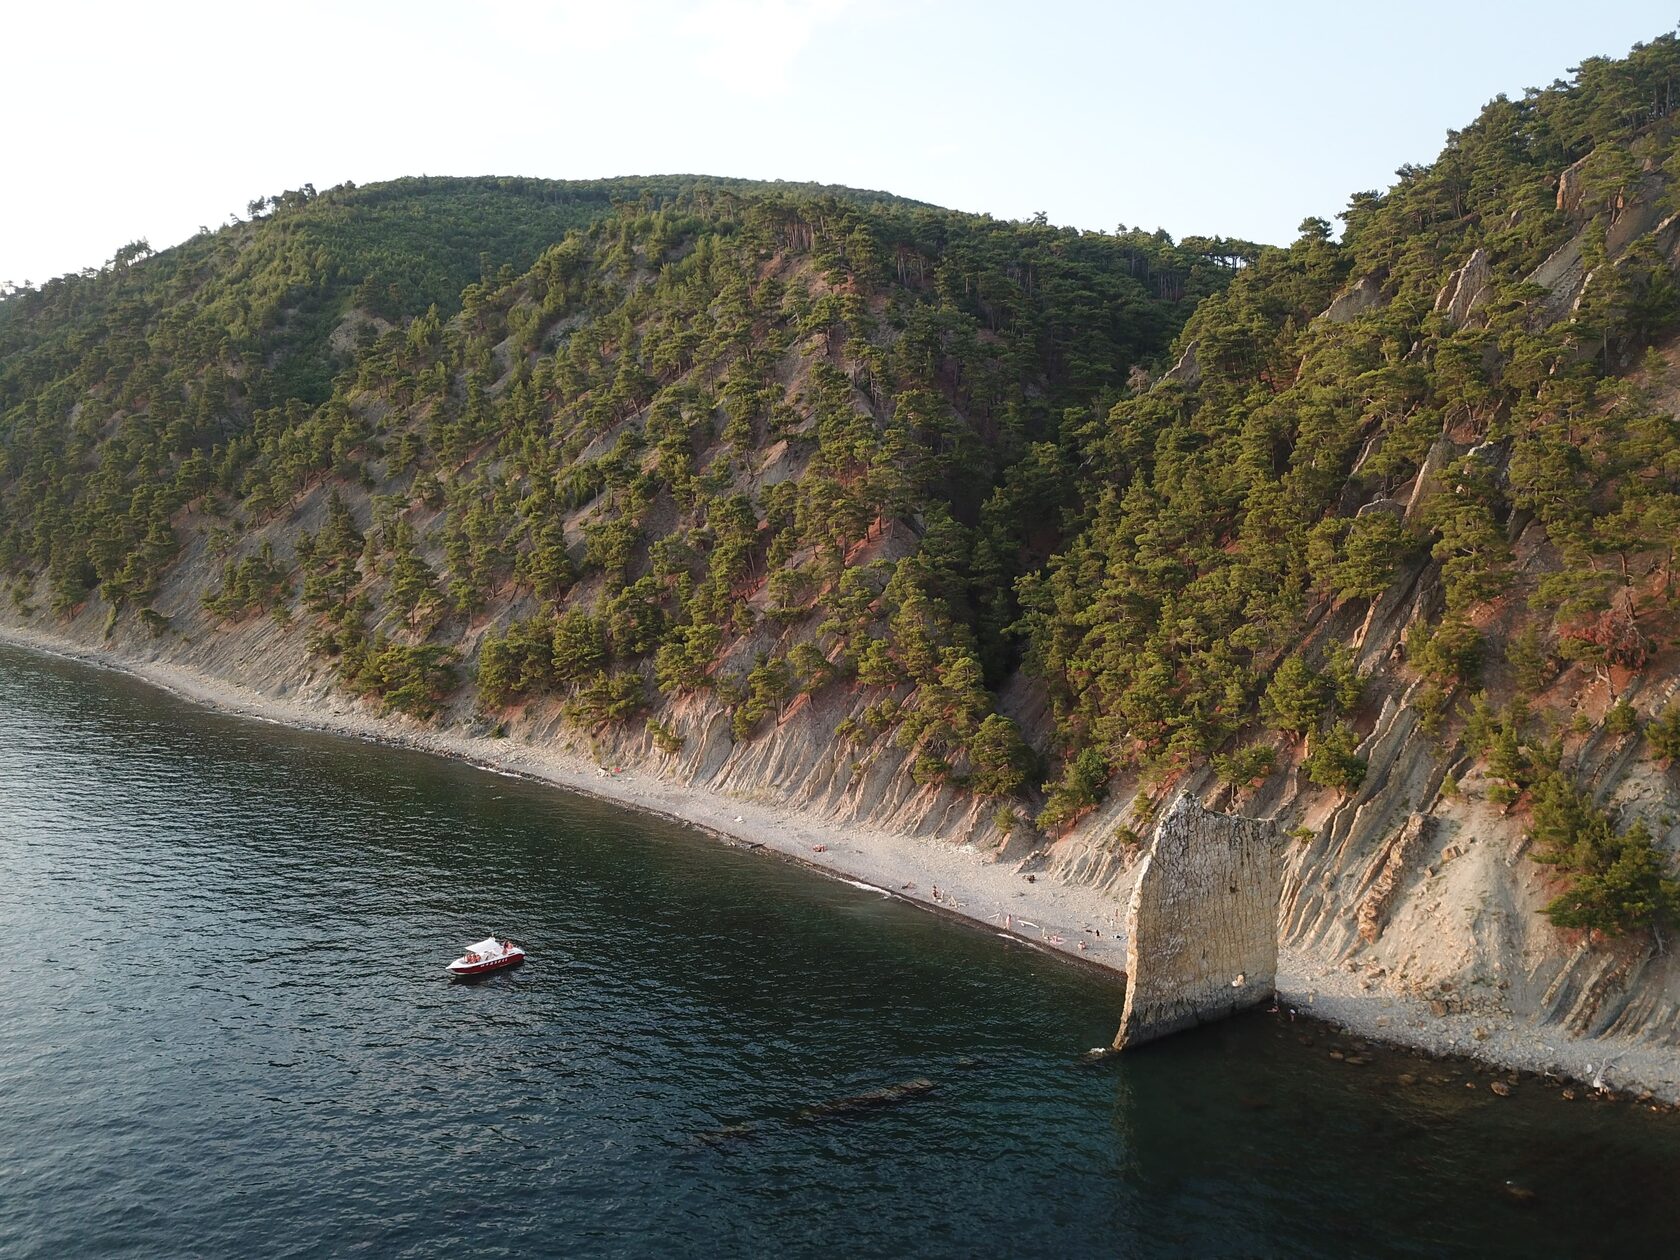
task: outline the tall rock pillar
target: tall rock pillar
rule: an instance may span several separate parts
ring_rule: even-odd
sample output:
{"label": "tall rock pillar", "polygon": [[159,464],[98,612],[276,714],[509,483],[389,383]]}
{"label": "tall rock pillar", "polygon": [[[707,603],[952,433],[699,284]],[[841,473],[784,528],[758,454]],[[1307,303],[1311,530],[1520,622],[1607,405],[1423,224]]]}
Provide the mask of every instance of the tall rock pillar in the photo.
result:
{"label": "tall rock pillar", "polygon": [[1278,953],[1277,922],[1283,867],[1275,822],[1206,811],[1189,793],[1183,793],[1157,825],[1140,870],[1128,911],[1127,986],[1122,1023],[1113,1045],[1119,1050],[1223,1017],[1273,998]]}

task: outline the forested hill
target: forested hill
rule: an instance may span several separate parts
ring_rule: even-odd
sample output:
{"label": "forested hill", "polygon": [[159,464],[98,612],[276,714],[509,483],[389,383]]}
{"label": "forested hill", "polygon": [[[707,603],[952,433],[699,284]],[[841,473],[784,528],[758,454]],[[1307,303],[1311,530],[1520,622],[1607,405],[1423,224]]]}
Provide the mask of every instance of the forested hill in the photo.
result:
{"label": "forested hill", "polygon": [[[1680,43],[1666,35],[1622,60],[1589,59],[1571,82],[1492,103],[1427,167],[1403,167],[1391,189],[1352,197],[1339,244],[1325,222],[1309,218],[1291,249],[1268,252],[1195,312],[1182,336],[1180,378],[1117,404],[1083,450],[1081,508],[1058,555],[1021,581],[1028,671],[1048,686],[1065,770],[1050,799],[1053,817],[1095,805],[1114,770],[1144,765],[1167,777],[1208,763],[1235,793],[1280,797],[1295,769],[1329,801],[1293,805],[1340,841],[1366,805],[1392,789],[1392,810],[1459,811],[1470,834],[1502,834],[1507,819],[1527,828],[1529,856],[1552,867],[1551,920],[1612,935],[1680,916],[1666,779],[1629,779],[1640,765],[1680,758],[1672,555],[1680,520],[1680,441],[1675,336],[1680,327],[1680,134],[1675,115]],[[1463,777],[1489,814],[1455,801]],[[1414,753],[1421,771],[1402,785],[1398,765]],[[1618,795],[1645,808],[1605,811]]]}
{"label": "forested hill", "polygon": [[317,194],[312,186],[253,199],[244,207],[251,220],[216,231],[205,228],[184,244],[155,255],[145,241],[130,242],[102,268],[61,277],[0,302],[0,410],[8,410],[46,382],[69,375],[85,345],[110,338],[138,337],[152,356],[180,357],[188,370],[217,364],[237,372],[241,399],[267,406],[294,398],[318,404],[328,395],[334,370],[348,363],[347,347],[329,345],[328,336],[350,310],[390,322],[417,317],[434,304],[446,318],[458,310],[463,290],[474,283],[506,283],[567,232],[609,214],[622,202],[650,208],[686,194],[704,198],[770,189],[870,203],[914,204],[887,194],[808,184],[780,184],[677,174],[575,182],[518,178],[412,178],[357,188],[351,183]]}
{"label": "forested hill", "polygon": [[[227,621],[259,609],[297,616],[351,684],[424,709],[445,697],[440,669],[422,686],[378,681],[373,665],[437,659],[518,611],[508,642],[550,641],[557,617],[592,618],[603,645],[582,678],[622,716],[655,688],[735,684],[722,663],[761,622],[818,644],[815,611],[846,578],[852,618],[834,650],[846,672],[867,649],[878,598],[907,552],[917,553],[894,592],[915,580],[937,646],[1007,667],[1012,580],[1050,548],[1078,450],[1074,436],[1159,360],[1199,298],[1222,287],[1251,246],[1134,233],[1112,236],[966,216],[864,194],[710,181],[668,187],[532,185],[518,181],[416,182],[280,198],[267,217],[9,299],[4,306],[4,518],[0,556],[26,602],[38,578],[53,609],[66,613],[90,598],[143,616],[186,543],[209,536],[235,561],[211,605]],[[333,491],[331,529],[314,535],[279,529],[274,555],[245,556],[241,542],[324,488]],[[556,666],[522,663],[524,690],[561,683]],[[543,236],[553,241],[524,273],[489,251],[526,260]],[[430,301],[455,280],[474,276],[449,302]],[[752,604],[773,571],[774,607]],[[373,500],[357,520],[335,505]],[[976,670],[967,704],[985,705]]]}
{"label": "forested hill", "polygon": [[1580,702],[1590,684],[1618,697],[1673,666],[1670,546],[1680,519],[1680,431],[1673,413],[1680,152],[1671,110],[1680,46],[1667,36],[1519,100],[1496,99],[1430,164],[1350,201],[1341,240],[1314,218],[1290,248],[992,220],[844,190],[677,179],[576,184],[427,180],[281,197],[254,220],[0,303],[0,557],[19,616],[102,619],[184,642],[265,632],[331,666],[341,688],[425,720],[491,723],[530,736],[563,719],[594,738],[679,758],[707,715],[724,714],[732,747],[783,739],[800,710],[833,715],[858,777],[893,762],[911,791],[981,798],[999,833],[1059,833],[1097,816],[1116,845],[1129,843],[1168,784],[1223,782],[1233,797],[1321,822],[1377,789],[1397,712],[1421,729],[1435,768],[1422,809],[1449,797],[1472,766],[1493,802],[1531,823],[1561,886],[1555,920],[1622,933],[1680,908],[1662,845],[1582,778],[1606,721],[1658,758],[1680,754],[1680,725],[1660,687],[1594,716]]}

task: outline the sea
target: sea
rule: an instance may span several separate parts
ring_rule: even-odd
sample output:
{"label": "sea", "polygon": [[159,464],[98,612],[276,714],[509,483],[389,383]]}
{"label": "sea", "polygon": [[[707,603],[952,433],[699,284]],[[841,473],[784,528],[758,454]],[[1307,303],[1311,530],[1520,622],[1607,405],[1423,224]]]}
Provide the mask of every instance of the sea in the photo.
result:
{"label": "sea", "polygon": [[[1525,1077],[1500,1097],[1489,1069],[1371,1046],[1287,1010],[1252,1014],[1091,1065],[1081,1054],[1113,1038],[1124,993],[1117,978],[674,823],[445,759],[203,710],[126,675],[0,646],[0,1257],[803,1257],[1483,1257],[1680,1255],[1680,1117]],[[491,933],[525,945],[527,964],[467,983],[443,971],[465,944]]]}

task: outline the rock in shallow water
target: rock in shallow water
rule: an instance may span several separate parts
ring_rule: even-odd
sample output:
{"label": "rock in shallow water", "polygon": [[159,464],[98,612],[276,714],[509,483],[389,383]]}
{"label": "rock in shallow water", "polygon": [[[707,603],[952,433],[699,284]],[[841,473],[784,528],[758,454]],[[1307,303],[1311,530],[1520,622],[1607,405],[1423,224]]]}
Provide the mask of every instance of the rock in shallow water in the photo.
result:
{"label": "rock in shallow water", "polygon": [[916,1078],[909,1081],[848,1097],[834,1100],[812,1106],[800,1113],[802,1119],[813,1120],[860,1113],[895,1106],[932,1093],[938,1087],[928,1078]]}
{"label": "rock in shallow water", "polygon": [[1127,915],[1127,988],[1116,1048],[1133,1046],[1270,1001],[1274,997],[1277,956],[1277,911],[1283,883],[1276,823],[1207,811],[1190,794],[1182,792],[1155,830],[1137,876]]}

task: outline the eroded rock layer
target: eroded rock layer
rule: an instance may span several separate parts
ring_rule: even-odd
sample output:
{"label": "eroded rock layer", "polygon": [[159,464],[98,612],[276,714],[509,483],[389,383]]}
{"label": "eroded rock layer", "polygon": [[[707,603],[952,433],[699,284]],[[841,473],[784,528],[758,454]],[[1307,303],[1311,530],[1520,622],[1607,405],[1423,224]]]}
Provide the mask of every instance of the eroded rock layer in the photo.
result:
{"label": "eroded rock layer", "polygon": [[1277,914],[1282,877],[1275,823],[1207,811],[1189,794],[1182,794],[1157,826],[1137,879],[1128,911],[1128,987],[1116,1048],[1125,1048],[1224,1017],[1272,998],[1277,964]]}

